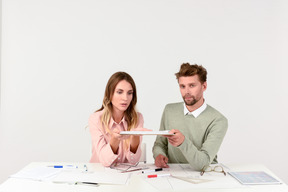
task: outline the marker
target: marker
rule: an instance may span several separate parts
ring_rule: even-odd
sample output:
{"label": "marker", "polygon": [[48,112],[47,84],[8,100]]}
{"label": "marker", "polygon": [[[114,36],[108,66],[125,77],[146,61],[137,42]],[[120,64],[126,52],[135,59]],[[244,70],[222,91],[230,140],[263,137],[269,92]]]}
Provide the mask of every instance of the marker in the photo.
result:
{"label": "marker", "polygon": [[162,168],[158,168],[156,169],[150,170],[142,171],[142,173],[146,173],[153,172],[162,171],[163,169]]}
{"label": "marker", "polygon": [[171,176],[171,174],[157,174],[159,175],[155,174],[153,175],[149,175],[146,177],[151,178],[155,178],[160,177]]}
{"label": "marker", "polygon": [[72,165],[52,165],[47,167],[58,168],[78,168],[78,166]]}

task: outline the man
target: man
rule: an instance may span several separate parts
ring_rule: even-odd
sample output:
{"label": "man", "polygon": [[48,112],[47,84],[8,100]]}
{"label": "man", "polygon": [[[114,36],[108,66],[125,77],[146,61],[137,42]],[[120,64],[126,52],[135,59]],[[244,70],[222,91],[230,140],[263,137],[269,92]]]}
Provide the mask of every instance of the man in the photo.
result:
{"label": "man", "polygon": [[175,134],[171,136],[157,136],[156,140],[153,147],[153,155],[156,167],[169,167],[166,163],[188,163],[196,170],[200,170],[212,163],[217,163],[217,153],[225,135],[228,127],[227,119],[219,112],[215,109],[208,105],[206,103],[203,97],[203,93],[207,88],[207,72],[205,68],[196,64],[191,66],[189,63],[182,64],[179,72],[175,74],[178,81],[179,86],[184,102],[168,104],[165,108],[162,117],[160,128],[160,130],[170,130],[170,132]]}

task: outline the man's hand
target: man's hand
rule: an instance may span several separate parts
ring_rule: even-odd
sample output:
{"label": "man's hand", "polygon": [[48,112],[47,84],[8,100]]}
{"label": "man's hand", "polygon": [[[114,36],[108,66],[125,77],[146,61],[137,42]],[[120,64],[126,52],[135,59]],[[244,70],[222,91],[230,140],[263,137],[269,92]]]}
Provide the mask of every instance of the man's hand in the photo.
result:
{"label": "man's hand", "polygon": [[166,136],[170,144],[176,147],[180,146],[184,141],[185,140],[185,136],[178,130],[176,129],[172,129],[169,133],[175,134],[173,135],[168,135]]}
{"label": "man's hand", "polygon": [[167,168],[169,168],[169,165],[167,165],[168,162],[168,158],[165,156],[160,154],[156,157],[155,162],[156,167]]}

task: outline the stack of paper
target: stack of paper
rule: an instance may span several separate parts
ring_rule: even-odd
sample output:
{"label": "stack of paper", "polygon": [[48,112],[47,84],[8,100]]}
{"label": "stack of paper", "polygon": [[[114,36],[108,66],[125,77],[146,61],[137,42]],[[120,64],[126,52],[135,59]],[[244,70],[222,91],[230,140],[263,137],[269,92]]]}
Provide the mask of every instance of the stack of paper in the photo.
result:
{"label": "stack of paper", "polygon": [[281,182],[264,172],[262,171],[259,171],[255,172],[227,172],[236,179],[242,184],[247,185],[265,184],[281,184]]}

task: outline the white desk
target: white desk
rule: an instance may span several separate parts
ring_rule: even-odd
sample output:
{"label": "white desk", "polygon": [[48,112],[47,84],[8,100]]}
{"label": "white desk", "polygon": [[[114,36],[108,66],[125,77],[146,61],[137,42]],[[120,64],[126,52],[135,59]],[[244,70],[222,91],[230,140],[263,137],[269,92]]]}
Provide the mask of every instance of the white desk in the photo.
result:
{"label": "white desk", "polygon": [[[207,179],[211,179],[214,181],[198,184],[194,184],[179,180],[169,177],[165,177],[148,179],[147,175],[141,173],[141,171],[132,172],[129,182],[125,185],[110,185],[100,184],[98,187],[87,185],[58,184],[47,181],[44,182],[25,179],[10,178],[0,185],[0,192],[19,192],[23,191],[32,192],[53,192],[72,192],[77,191],[93,192],[102,191],[109,192],[107,191],[128,192],[137,191],[150,192],[163,191],[167,192],[172,191],[199,191],[204,192],[215,191],[240,192],[247,191],[251,192],[276,191],[283,191],[288,192],[288,188],[286,184],[276,185],[262,185],[244,186],[240,184],[228,174],[226,177],[220,173],[206,173],[200,178]],[[279,180],[281,180],[263,165],[225,165],[232,171],[264,171]],[[26,170],[35,167],[51,165],[56,163],[47,163],[33,162],[23,169]],[[91,164],[87,164],[89,171],[96,171],[104,168],[99,164]],[[178,165],[171,165],[171,168],[160,173],[170,172],[174,174],[178,170],[179,174],[179,169],[175,169]],[[185,169],[186,164],[181,172],[197,175],[200,173]],[[83,163],[72,163],[76,165],[83,165]],[[155,165],[148,164],[152,169]]]}

